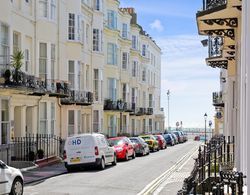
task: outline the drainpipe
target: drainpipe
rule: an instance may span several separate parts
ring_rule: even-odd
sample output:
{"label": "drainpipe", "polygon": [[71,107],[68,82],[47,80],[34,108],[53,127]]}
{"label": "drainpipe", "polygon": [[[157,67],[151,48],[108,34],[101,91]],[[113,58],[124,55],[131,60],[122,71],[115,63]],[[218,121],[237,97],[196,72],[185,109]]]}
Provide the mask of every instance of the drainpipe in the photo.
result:
{"label": "drainpipe", "polygon": [[59,130],[60,128],[59,136],[62,137],[62,108],[61,99],[60,98],[56,98],[58,99],[58,103],[60,110],[60,121]]}

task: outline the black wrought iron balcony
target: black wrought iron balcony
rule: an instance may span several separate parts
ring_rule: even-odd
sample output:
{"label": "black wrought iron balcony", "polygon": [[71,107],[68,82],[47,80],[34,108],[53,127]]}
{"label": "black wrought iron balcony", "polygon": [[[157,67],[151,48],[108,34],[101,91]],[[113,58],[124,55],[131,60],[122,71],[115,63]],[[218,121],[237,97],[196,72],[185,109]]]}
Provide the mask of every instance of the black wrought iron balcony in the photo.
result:
{"label": "black wrought iron balcony", "polygon": [[213,92],[213,96],[212,94],[213,98],[213,105],[217,107],[224,107],[223,94],[222,92]]}
{"label": "black wrought iron balcony", "polygon": [[50,94],[48,95],[53,97],[53,96],[62,98],[70,96],[70,93],[69,86],[68,82],[64,81],[55,80],[51,80],[47,79],[46,81],[46,85],[47,93]]}
{"label": "black wrought iron balcony", "polygon": [[110,99],[106,99],[105,101],[104,99],[104,110],[120,111],[124,111],[128,109],[127,107],[127,103],[122,101],[123,100],[120,100],[114,101]]}
{"label": "black wrought iron balcony", "polygon": [[203,10],[206,11],[204,10],[209,10],[220,7],[221,6],[225,5],[227,4],[227,0],[203,0]]}
{"label": "black wrought iron balcony", "polygon": [[153,115],[153,108],[147,108],[147,115]]}
{"label": "black wrought iron balcony", "polygon": [[137,108],[135,113],[137,116],[146,115],[147,113],[147,109],[142,107],[138,108]]}
{"label": "black wrought iron balcony", "polygon": [[75,104],[78,105],[89,105],[93,104],[93,94],[94,93],[90,92],[75,90],[70,90],[69,97],[63,98],[61,99],[61,103],[65,105]]}
{"label": "black wrought iron balcony", "polygon": [[223,38],[218,36],[217,37],[213,37],[209,36],[208,41],[208,50],[209,58],[222,57],[222,50],[223,42]]}

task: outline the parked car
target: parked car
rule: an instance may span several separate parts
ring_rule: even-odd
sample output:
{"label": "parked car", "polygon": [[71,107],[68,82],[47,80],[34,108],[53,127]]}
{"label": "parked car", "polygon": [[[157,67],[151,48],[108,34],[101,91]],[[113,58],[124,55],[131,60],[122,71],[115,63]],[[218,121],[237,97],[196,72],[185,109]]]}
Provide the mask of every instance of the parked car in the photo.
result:
{"label": "parked car", "polygon": [[130,138],[131,142],[135,144],[135,149],[136,155],[148,155],[150,152],[148,144],[140,137],[130,137],[129,140]]}
{"label": "parked car", "polygon": [[165,140],[163,136],[161,135],[154,135],[154,136],[158,142],[159,149],[166,149],[167,147],[167,145]]}
{"label": "parked car", "polygon": [[201,136],[197,135],[194,137],[194,141],[200,141],[200,137]]}
{"label": "parked car", "polygon": [[170,133],[166,134],[163,134],[163,136],[165,140],[167,145],[169,145],[174,146],[175,144],[175,143],[174,139]]}
{"label": "parked car", "polygon": [[22,195],[23,193],[23,176],[20,170],[9,166],[0,160],[0,194]]}
{"label": "parked car", "polygon": [[93,166],[93,165],[100,169],[105,169],[105,165],[109,163],[116,165],[117,159],[116,154],[114,148],[109,145],[104,135],[95,133],[91,134],[82,134],[69,137],[66,140],[64,150],[64,158],[65,166],[69,172],[77,168]]}
{"label": "parked car", "polygon": [[187,135],[187,134],[182,131],[180,131],[180,132],[183,137],[183,142],[186,142],[188,140]]}
{"label": "parked car", "polygon": [[178,140],[179,143],[183,143],[184,141],[183,135],[182,135],[180,131],[173,131],[173,133],[177,136]]}
{"label": "parked car", "polygon": [[148,144],[150,151],[158,151],[159,149],[158,145],[158,141],[156,139],[153,135],[142,135],[138,136],[145,140],[146,143]]}
{"label": "parked car", "polygon": [[128,159],[129,161],[129,157],[132,157],[134,159],[136,155],[134,147],[132,142],[126,137],[115,137],[113,138],[109,138],[108,140],[110,144],[110,145],[114,146],[114,148],[116,152],[117,159],[123,159],[127,161]]}
{"label": "parked car", "polygon": [[175,145],[178,144],[179,144],[178,137],[175,135],[177,134],[171,133],[173,140],[174,138]]}

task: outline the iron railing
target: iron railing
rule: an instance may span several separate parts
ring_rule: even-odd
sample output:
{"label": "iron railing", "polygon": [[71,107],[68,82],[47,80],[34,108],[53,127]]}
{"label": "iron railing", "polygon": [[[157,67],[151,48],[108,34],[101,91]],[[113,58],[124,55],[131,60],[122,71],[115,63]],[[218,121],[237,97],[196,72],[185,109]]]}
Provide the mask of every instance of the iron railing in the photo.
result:
{"label": "iron railing", "polygon": [[62,98],[61,101],[62,104],[72,104],[87,105],[91,105],[93,102],[93,93],[91,92],[75,90],[70,90],[69,97]]}
{"label": "iron railing", "polygon": [[213,37],[209,36],[208,41],[208,52],[209,58],[220,57],[222,56],[222,50],[223,42],[223,38],[218,36],[217,37]]}
{"label": "iron railing", "polygon": [[3,159],[8,165],[12,161],[35,161],[39,159],[47,159],[52,156],[56,156],[60,157],[61,155],[61,146],[62,142],[61,138],[55,135],[47,134],[28,134],[24,137],[17,137],[13,138],[11,143],[3,145],[0,145],[0,159]]}
{"label": "iron railing", "polygon": [[224,105],[223,97],[223,93],[221,91],[219,92],[213,92],[212,96],[213,98],[213,105],[216,105],[214,106],[219,105]]}
{"label": "iron railing", "polygon": [[243,174],[238,172],[233,172],[234,165],[235,159],[235,140],[229,136],[226,142],[225,136],[215,136],[209,141],[207,145],[204,145],[203,150],[200,146],[198,152],[198,157],[195,161],[194,167],[189,177],[185,179],[182,189],[178,193],[179,195],[194,194],[203,194],[207,193],[220,194],[224,194],[224,187],[231,188],[232,194],[242,194],[243,182]]}
{"label": "iron railing", "polygon": [[203,0],[203,10],[208,10],[216,8],[220,6],[225,5],[227,4],[227,0]]}

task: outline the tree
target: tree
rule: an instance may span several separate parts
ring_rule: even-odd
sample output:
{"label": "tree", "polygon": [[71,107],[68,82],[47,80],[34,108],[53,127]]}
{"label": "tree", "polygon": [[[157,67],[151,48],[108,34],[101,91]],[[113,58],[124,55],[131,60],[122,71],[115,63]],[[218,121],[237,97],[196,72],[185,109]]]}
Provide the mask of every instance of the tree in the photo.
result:
{"label": "tree", "polygon": [[13,66],[14,70],[13,78],[16,83],[19,83],[20,78],[21,80],[20,76],[21,78],[20,74],[20,70],[23,64],[24,54],[22,51],[18,50],[17,51],[16,50],[12,56],[11,54],[11,65]]}

